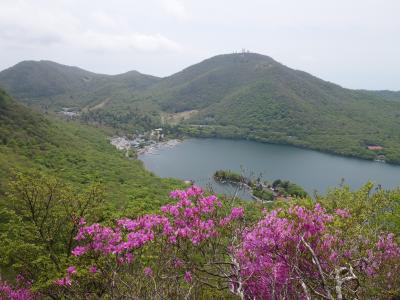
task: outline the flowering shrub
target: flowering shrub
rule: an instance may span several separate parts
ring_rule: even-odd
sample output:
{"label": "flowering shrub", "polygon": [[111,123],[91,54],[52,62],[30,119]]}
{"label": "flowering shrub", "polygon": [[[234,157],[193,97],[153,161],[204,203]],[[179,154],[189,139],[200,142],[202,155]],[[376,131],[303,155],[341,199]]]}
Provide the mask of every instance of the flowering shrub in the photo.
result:
{"label": "flowering shrub", "polygon": [[[240,226],[238,225],[244,216],[244,209],[240,207],[230,207],[229,203],[224,204],[214,195],[206,196],[199,187],[193,186],[186,190],[178,190],[171,192],[170,197],[177,200],[176,204],[171,204],[161,207],[161,213],[156,215],[145,215],[135,219],[124,218],[117,220],[115,226],[111,227],[95,224],[80,227],[76,239],[80,244],[71,251],[86,273],[92,274],[85,278],[89,283],[84,288],[86,292],[93,286],[90,282],[95,281],[97,285],[107,285],[107,291],[124,297],[131,296],[133,292],[139,297],[156,297],[168,294],[173,298],[191,294],[195,286],[207,284],[211,286],[227,286],[226,282],[230,282],[231,266],[226,263],[229,258],[229,239]],[[56,280],[55,284],[61,287],[61,292],[76,292],[84,286],[84,280],[76,273],[76,267],[69,267],[65,277]],[[128,278],[133,287],[127,288],[124,284]],[[80,224],[85,225],[84,219]]]}
{"label": "flowering shrub", "polygon": [[[171,192],[171,197],[179,200],[176,204],[163,206],[160,210],[164,213],[160,215],[146,215],[133,220],[127,218],[118,220],[115,228],[107,227],[98,224],[94,224],[80,228],[75,240],[88,242],[83,246],[78,246],[71,252],[75,256],[81,256],[90,251],[100,253],[105,255],[112,254],[116,254],[121,262],[130,262],[133,258],[133,252],[151,242],[157,237],[163,237],[167,239],[170,244],[176,244],[179,239],[189,239],[193,245],[198,245],[204,240],[209,238],[218,236],[218,229],[228,225],[231,221],[243,217],[244,212],[242,208],[233,208],[231,213],[218,221],[216,209],[222,207],[222,204],[215,195],[204,197],[201,189],[194,186],[185,191],[175,191]],[[195,201],[190,200],[191,197],[195,197]]]}
{"label": "flowering shrub", "polygon": [[276,295],[279,299],[288,294],[295,294],[299,281],[320,276],[313,265],[310,252],[307,248],[307,244],[313,249],[318,257],[322,259],[321,254],[323,254],[325,268],[328,261],[337,259],[337,254],[334,246],[337,242],[336,238],[326,233],[326,225],[333,221],[333,216],[325,212],[318,204],[313,210],[308,210],[302,207],[296,206],[289,209],[285,216],[280,210],[271,211],[254,227],[244,232],[242,246],[236,253],[242,268],[242,276],[247,279],[245,286],[245,293],[261,298],[265,295]]}
{"label": "flowering shrub", "polygon": [[240,207],[231,207],[230,203],[221,201],[214,195],[206,196],[200,188],[194,186],[186,190],[173,191],[170,196],[178,202],[161,207],[161,214],[145,215],[135,219],[124,218],[116,221],[115,226],[110,227],[99,224],[86,225],[83,219],[76,239],[80,244],[71,251],[76,259],[76,265],[68,268],[64,277],[55,281],[60,293],[74,297],[88,298],[92,294],[100,297],[105,294],[111,298],[189,298],[226,297],[227,292],[244,299],[285,299],[290,298],[311,299],[315,298],[338,299],[382,298],[396,295],[400,283],[395,275],[400,272],[400,249],[393,234],[383,234],[370,237],[349,235],[346,230],[353,216],[349,210],[337,208],[328,213],[319,203],[309,208],[296,205],[286,209],[278,209],[268,212],[255,224],[244,224],[244,209]]}
{"label": "flowering shrub", "polygon": [[369,294],[375,294],[380,295],[379,291],[382,290],[387,292],[384,294],[394,297],[400,295],[400,271],[400,247],[394,238],[394,235],[390,233],[386,235],[381,235],[371,249],[367,249],[365,257],[360,261],[361,270],[366,274],[369,279],[367,285]]}
{"label": "flowering shrub", "polygon": [[[365,239],[356,240],[334,226],[335,222],[344,222],[351,216],[347,210],[338,209],[332,214],[328,213],[317,203],[312,210],[297,205],[285,211],[275,210],[267,213],[263,219],[243,233],[243,243],[236,253],[241,269],[241,275],[245,282],[243,287],[246,298],[267,299],[281,299],[295,297],[301,295],[307,299],[318,297],[326,299],[336,299],[351,298],[356,299],[363,294],[366,298],[371,295],[369,288],[376,280],[381,275],[378,285],[383,293],[382,287],[389,289],[385,291],[388,295],[395,286],[395,282],[399,282],[394,275],[395,270],[400,271],[400,247],[394,240],[393,235],[382,235],[376,245]],[[393,272],[387,272],[383,276],[381,271],[385,266],[390,268]],[[369,249],[363,252],[363,248]],[[360,286],[363,281],[364,285]]]}

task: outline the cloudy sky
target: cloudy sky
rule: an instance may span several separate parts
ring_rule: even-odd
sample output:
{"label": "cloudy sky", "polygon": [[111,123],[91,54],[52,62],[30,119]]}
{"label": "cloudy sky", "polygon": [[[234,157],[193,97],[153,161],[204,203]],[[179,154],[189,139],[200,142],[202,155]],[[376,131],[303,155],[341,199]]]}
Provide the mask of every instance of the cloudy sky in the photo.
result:
{"label": "cloudy sky", "polygon": [[0,70],[9,67],[22,60],[34,60],[45,59],[76,66],[96,72],[114,74],[134,69],[141,72],[161,76],[169,75],[213,55],[228,53],[245,48],[251,51],[268,55],[290,67],[306,71],[324,79],[352,88],[400,90],[400,0],[394,0],[175,0],[0,0]]}

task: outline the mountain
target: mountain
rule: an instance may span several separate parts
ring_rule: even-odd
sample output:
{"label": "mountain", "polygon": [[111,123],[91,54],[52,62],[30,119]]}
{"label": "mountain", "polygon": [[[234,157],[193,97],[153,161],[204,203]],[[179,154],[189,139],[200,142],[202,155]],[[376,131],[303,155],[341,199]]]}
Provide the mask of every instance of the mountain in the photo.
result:
{"label": "mountain", "polygon": [[[187,125],[186,132],[192,135],[243,138],[276,143],[285,143],[335,153],[372,159],[384,154],[387,161],[400,162],[400,104],[396,99],[397,92],[388,92],[360,91],[342,88],[338,85],[322,80],[307,73],[289,68],[277,62],[270,57],[252,53],[241,53],[215,56],[164,79],[150,87],[144,93],[159,105],[160,109],[173,116],[190,112],[190,117],[183,122]],[[367,149],[368,145],[381,145],[384,149],[378,152]]]}
{"label": "mountain", "polygon": [[0,90],[0,198],[5,194],[7,184],[14,170],[25,172],[32,170],[37,170],[60,178],[72,184],[78,189],[83,189],[88,183],[102,182],[106,189],[109,206],[116,206],[125,208],[130,207],[133,212],[158,208],[159,204],[166,201],[169,190],[181,185],[180,181],[160,178],[145,170],[141,162],[137,160],[130,160],[125,157],[125,153],[116,150],[109,142],[107,134],[98,129],[73,122],[67,122],[42,115],[16,102],[2,90]]}
{"label": "mountain", "polygon": [[270,71],[280,65],[269,57],[257,54],[246,55],[242,54],[233,55],[221,55],[213,57],[166,78],[165,78],[158,83],[150,87],[150,91],[163,110],[177,112],[188,110],[205,108],[220,101],[226,96],[254,82],[264,80],[265,73]]}
{"label": "mountain", "polygon": [[351,90],[343,88],[338,85],[322,80],[305,72],[289,68],[267,56],[254,53],[221,54],[205,60],[168,77],[149,87],[149,94],[153,95],[154,100],[159,103],[162,109],[166,111],[177,112],[196,109],[203,109],[215,104],[223,102],[228,98],[232,98],[246,91],[251,95],[258,93],[258,89],[268,88],[267,92],[263,90],[265,96],[270,92],[275,96],[286,93],[288,97],[299,98],[312,104],[322,104],[336,102],[346,102],[346,98],[363,97],[371,99],[375,96],[377,100],[398,100],[400,92],[384,91]]}
{"label": "mountain", "polygon": [[[254,53],[235,53],[212,57],[165,78],[158,78],[133,72],[113,76],[96,74],[74,67],[69,67],[49,62],[24,62],[0,73],[0,83],[20,100],[50,110],[59,110],[63,107],[76,107],[85,122],[109,126],[131,132],[147,130],[163,124],[178,125],[177,130],[192,136],[242,138],[274,143],[284,143],[313,149],[369,159],[384,159],[389,162],[400,163],[400,92],[352,90],[320,79],[305,72],[292,69],[267,56]],[[384,148],[377,151],[368,149],[372,144]]]}
{"label": "mountain", "polygon": [[24,103],[44,109],[59,109],[63,107],[76,107],[81,109],[85,107],[89,107],[101,104],[105,102],[112,102],[115,98],[122,97],[121,90],[129,94],[133,91],[138,91],[158,81],[157,77],[142,74],[136,71],[133,71],[113,76],[93,73],[76,67],[68,66],[49,61],[24,61],[12,67],[0,72],[0,86],[13,96]]}

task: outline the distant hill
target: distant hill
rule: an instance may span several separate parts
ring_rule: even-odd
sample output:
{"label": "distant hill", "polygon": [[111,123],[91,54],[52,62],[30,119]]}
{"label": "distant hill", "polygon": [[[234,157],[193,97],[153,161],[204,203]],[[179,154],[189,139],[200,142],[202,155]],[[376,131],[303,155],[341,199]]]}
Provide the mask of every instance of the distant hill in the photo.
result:
{"label": "distant hill", "polygon": [[[0,73],[0,83],[20,100],[47,109],[77,106],[82,119],[90,123],[102,124],[129,131],[150,129],[169,122],[174,125],[180,124],[179,130],[193,136],[243,138],[275,143],[283,143],[346,155],[372,159],[379,158],[400,164],[400,92],[352,90],[320,79],[305,72],[289,68],[267,56],[253,53],[235,53],[212,57],[170,76],[161,79],[135,72],[112,76],[95,74],[73,67],[69,67],[49,62],[24,62]],[[368,150],[368,145],[379,145],[384,148],[380,151]]]}
{"label": "distant hill", "polygon": [[122,152],[118,151],[109,143],[107,135],[98,129],[72,122],[67,122],[46,117],[16,102],[2,90],[0,90],[0,199],[4,194],[8,180],[12,177],[13,170],[25,171],[32,170],[38,170],[59,177],[72,184],[78,189],[90,183],[103,182],[106,189],[110,206],[129,207],[134,212],[144,210],[151,210],[167,200],[168,191],[182,184],[178,181],[159,178],[145,170],[141,162],[137,160],[128,160]]}
{"label": "distant hill", "polygon": [[364,91],[367,93],[372,93],[386,100],[393,101],[399,101],[400,103],[400,91],[392,91],[383,90],[379,91]]}
{"label": "distant hill", "polygon": [[24,61],[12,67],[0,72],[0,86],[16,98],[24,103],[38,107],[42,109],[59,109],[63,107],[72,107],[76,106],[79,108],[94,106],[103,102],[108,98],[117,98],[122,97],[121,90],[127,93],[140,90],[160,80],[153,76],[145,75],[135,71],[113,76],[93,73],[79,68],[64,65],[49,61]]}

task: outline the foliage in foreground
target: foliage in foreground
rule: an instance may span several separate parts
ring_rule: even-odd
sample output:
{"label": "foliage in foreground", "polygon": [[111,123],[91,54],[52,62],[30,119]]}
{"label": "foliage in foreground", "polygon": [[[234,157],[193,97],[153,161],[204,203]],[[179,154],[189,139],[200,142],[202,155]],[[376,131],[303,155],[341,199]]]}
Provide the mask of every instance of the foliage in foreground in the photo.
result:
{"label": "foliage in foreground", "polygon": [[[315,299],[379,299],[399,296],[400,279],[396,275],[400,270],[400,247],[396,240],[397,236],[385,230],[394,226],[388,210],[399,215],[394,209],[399,200],[399,192],[372,191],[368,185],[359,191],[353,193],[345,189],[334,190],[326,197],[315,203],[305,200],[268,211],[264,210],[262,217],[254,223],[246,216],[243,208],[228,200],[219,200],[215,195],[205,195],[200,188],[195,187],[171,192],[171,197],[178,201],[174,204],[164,205],[159,214],[145,215],[134,219],[124,218],[117,220],[112,226],[96,223],[88,225],[83,218],[79,221],[80,228],[75,238],[78,244],[72,251],[71,265],[59,279],[54,280],[53,285],[46,290],[47,295],[64,298],[141,299],[184,298],[188,299],[216,297],[250,299]],[[351,196],[354,203],[337,207]],[[372,216],[380,211],[384,214],[378,222]],[[370,222],[366,222],[367,214],[373,212]],[[331,201],[330,197],[337,197],[336,202]]]}
{"label": "foliage in foreground", "polygon": [[[80,218],[84,217],[94,222],[101,220],[104,213],[104,191],[100,185],[94,184],[79,194],[69,185],[59,179],[51,177],[35,172],[30,176],[20,173],[16,174],[14,179],[9,186],[8,196],[5,201],[0,202],[0,237],[1,241],[0,250],[0,263],[3,270],[11,270],[16,273],[22,274],[34,283],[35,288],[46,286],[50,284],[52,280],[61,270],[65,269],[68,259],[75,244],[74,238],[78,231],[79,227],[78,223]],[[11,275],[5,272],[1,275]]]}

